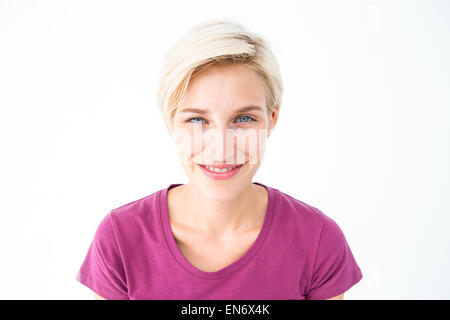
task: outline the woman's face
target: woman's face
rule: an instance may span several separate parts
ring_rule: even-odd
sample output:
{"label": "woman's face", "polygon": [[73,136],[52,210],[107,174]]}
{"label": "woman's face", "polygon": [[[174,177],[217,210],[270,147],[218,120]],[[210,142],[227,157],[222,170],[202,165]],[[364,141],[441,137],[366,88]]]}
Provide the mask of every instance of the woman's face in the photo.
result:
{"label": "woman's face", "polygon": [[[260,165],[264,151],[266,139],[269,135],[273,122],[276,117],[276,110],[271,115],[267,113],[264,87],[258,75],[243,64],[233,65],[214,65],[204,70],[192,77],[189,83],[185,99],[174,115],[173,123],[172,138],[176,144],[183,168],[189,178],[190,184],[195,186],[206,198],[217,200],[225,200],[234,197],[248,186]],[[210,172],[220,166],[222,170],[234,168],[226,172]]]}

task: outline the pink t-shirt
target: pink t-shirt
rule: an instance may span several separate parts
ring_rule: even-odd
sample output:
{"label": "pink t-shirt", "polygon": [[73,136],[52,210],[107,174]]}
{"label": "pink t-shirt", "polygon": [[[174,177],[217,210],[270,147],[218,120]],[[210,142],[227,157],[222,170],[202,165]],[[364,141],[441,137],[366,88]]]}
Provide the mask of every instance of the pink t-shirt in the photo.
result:
{"label": "pink t-shirt", "polygon": [[252,182],[266,188],[269,196],[265,220],[257,238],[248,251],[236,261],[216,272],[206,272],[195,267],[186,259],[178,248],[171,230],[167,202],[167,190],[182,184],[173,184],[150,195],[112,210],[101,221],[82,265],[75,279],[106,299],[191,300],[259,300],[324,299],[334,297],[344,292],[362,279],[362,273],[356,262],[342,231],[336,223],[316,208],[306,204],[278,190],[257,182]]}

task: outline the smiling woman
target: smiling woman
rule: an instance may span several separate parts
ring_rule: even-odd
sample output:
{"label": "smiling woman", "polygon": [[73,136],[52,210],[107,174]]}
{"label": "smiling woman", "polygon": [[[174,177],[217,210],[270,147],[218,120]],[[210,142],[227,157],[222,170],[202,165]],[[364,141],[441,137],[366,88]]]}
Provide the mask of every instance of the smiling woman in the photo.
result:
{"label": "smiling woman", "polygon": [[96,298],[113,299],[237,299],[260,300],[289,299],[343,299],[343,293],[360,280],[362,275],[342,232],[336,223],[318,209],[288,195],[277,189],[252,180],[260,166],[265,149],[265,144],[277,122],[283,90],[279,67],[270,47],[262,37],[250,32],[237,23],[228,21],[208,21],[193,28],[171,48],[165,58],[158,95],[159,106],[169,133],[178,149],[183,169],[189,178],[189,184],[174,183],[145,197],[111,210],[100,223],[86,257],[76,279],[96,292]]}

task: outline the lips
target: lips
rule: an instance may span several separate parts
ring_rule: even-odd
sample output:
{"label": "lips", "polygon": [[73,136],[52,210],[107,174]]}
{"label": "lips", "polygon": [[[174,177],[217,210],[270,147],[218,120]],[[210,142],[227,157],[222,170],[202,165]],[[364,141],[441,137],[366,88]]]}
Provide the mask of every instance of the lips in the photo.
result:
{"label": "lips", "polygon": [[244,164],[222,164],[218,165],[218,164],[213,165],[205,164],[200,164],[198,165],[204,166],[208,166],[216,168],[227,168],[236,166],[240,166]]}
{"label": "lips", "polygon": [[221,165],[199,165],[202,166],[212,172],[220,173],[224,173],[229,171],[235,168],[242,166],[242,164],[225,164]]}
{"label": "lips", "polygon": [[206,165],[198,164],[204,174],[208,177],[212,179],[219,180],[223,180],[230,179],[236,175],[240,170],[240,168],[244,165],[242,164],[236,164],[214,165]]}

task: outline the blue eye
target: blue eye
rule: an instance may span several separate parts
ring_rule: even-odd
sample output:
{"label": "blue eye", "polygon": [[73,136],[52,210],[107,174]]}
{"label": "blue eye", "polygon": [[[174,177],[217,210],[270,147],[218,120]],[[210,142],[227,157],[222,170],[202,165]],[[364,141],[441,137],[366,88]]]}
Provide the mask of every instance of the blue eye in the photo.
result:
{"label": "blue eye", "polygon": [[188,122],[199,123],[199,121],[191,121],[197,119],[205,120],[199,117],[194,117],[196,118],[192,118],[188,120]]}
{"label": "blue eye", "polygon": [[250,120],[248,121],[242,121],[245,122],[249,122],[251,119],[253,122],[254,119],[249,116],[239,116],[238,119],[247,118]]}

